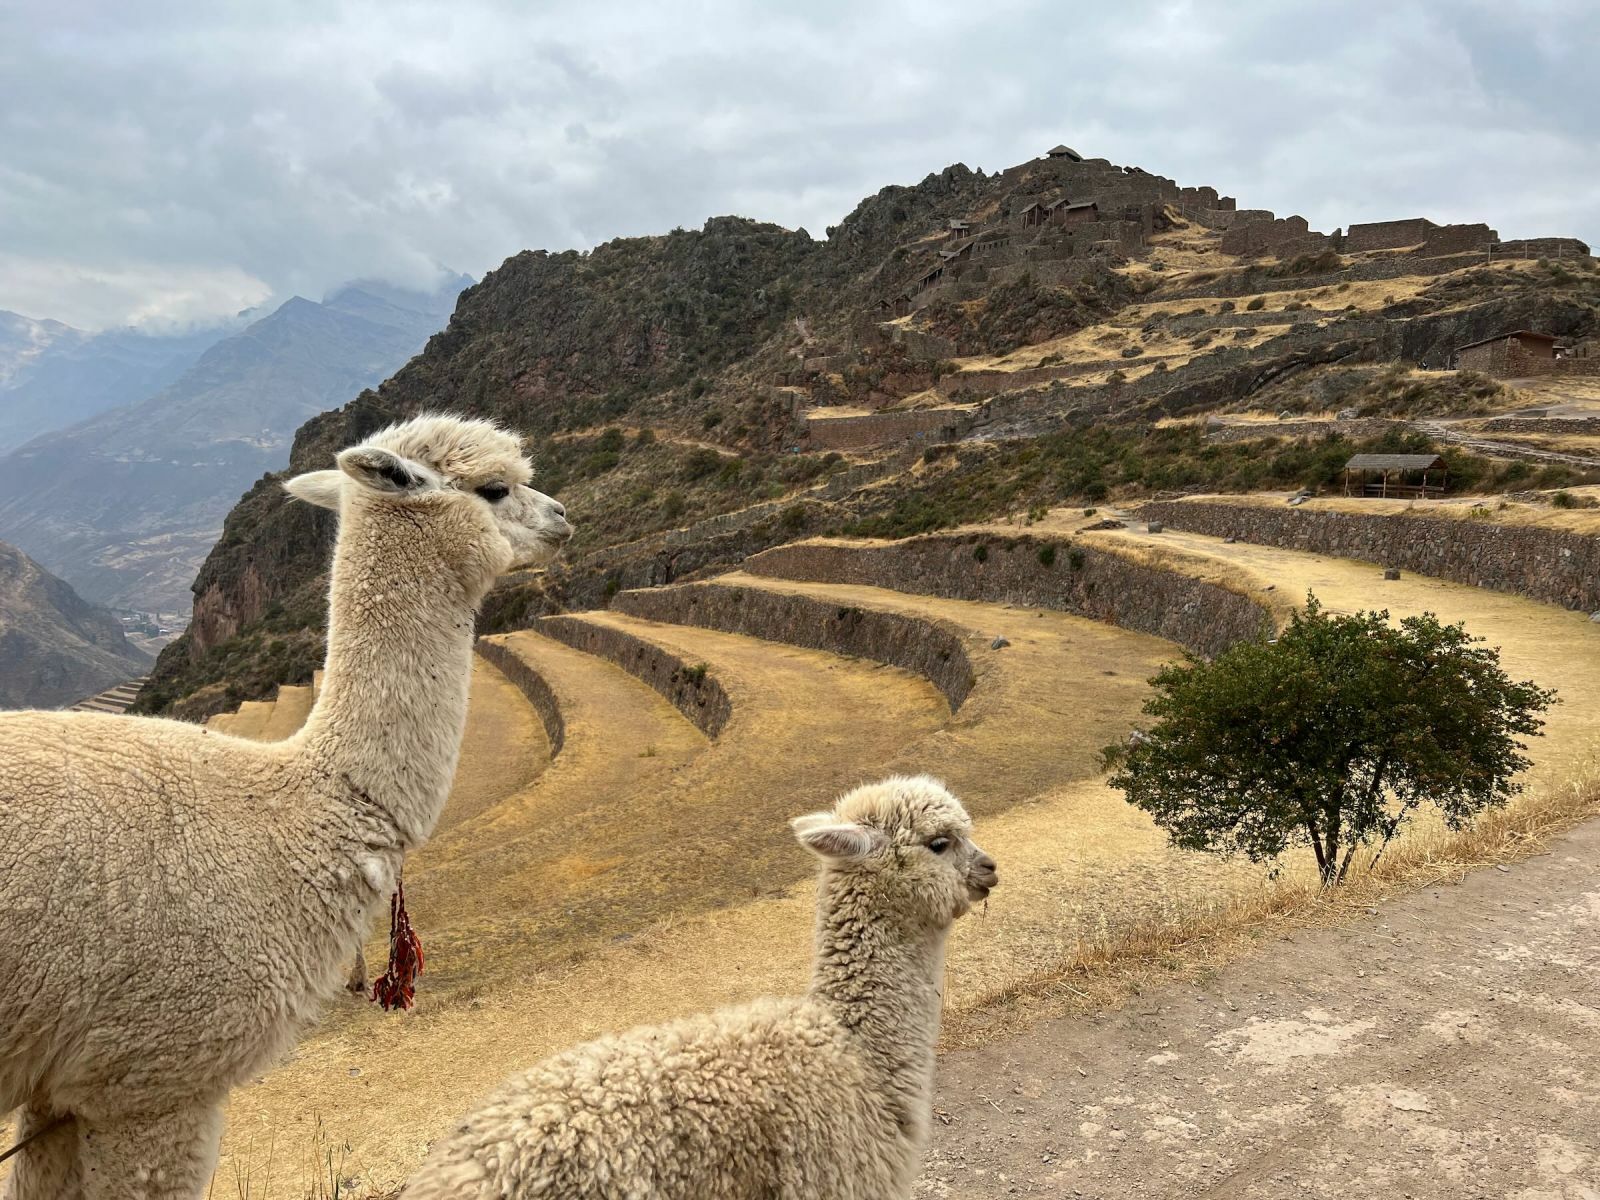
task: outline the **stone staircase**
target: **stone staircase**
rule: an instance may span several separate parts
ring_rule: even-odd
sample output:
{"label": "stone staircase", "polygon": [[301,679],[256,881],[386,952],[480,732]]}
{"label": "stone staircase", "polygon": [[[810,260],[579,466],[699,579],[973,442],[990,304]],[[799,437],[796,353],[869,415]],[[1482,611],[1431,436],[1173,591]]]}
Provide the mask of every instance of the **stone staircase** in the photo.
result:
{"label": "stone staircase", "polygon": [[70,706],[67,711],[118,714],[125,712],[135,700],[141,688],[148,681],[148,675],[124,682]]}

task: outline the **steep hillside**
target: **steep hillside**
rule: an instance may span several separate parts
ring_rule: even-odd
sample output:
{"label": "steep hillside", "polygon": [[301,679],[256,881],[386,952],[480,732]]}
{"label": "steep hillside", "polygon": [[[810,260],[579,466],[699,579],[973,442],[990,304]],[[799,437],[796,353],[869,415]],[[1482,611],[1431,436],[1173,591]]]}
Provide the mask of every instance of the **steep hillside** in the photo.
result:
{"label": "steep hillside", "polygon": [[129,329],[90,334],[52,320],[36,320],[9,312],[0,312],[0,455],[40,435],[66,427],[114,407],[136,402],[171,384],[211,346],[236,330],[228,323],[177,334],[151,334]]}
{"label": "steep hillside", "polygon": [[127,643],[117,618],[88,604],[67,585],[12,546],[0,542],[0,708],[55,707],[81,699],[115,683],[136,676],[149,665],[149,658]]}
{"label": "steep hillside", "polygon": [[[619,589],[686,578],[807,532],[907,533],[1057,502],[1089,502],[1189,486],[1320,485],[1353,449],[1429,449],[1442,436],[1425,421],[1466,407],[1478,414],[1514,409],[1517,393],[1437,369],[1415,385],[1392,372],[1448,365],[1456,347],[1515,328],[1539,329],[1578,344],[1596,332],[1600,279],[1577,242],[1502,243],[1488,226],[1439,226],[1421,219],[1323,234],[1200,188],[1067,152],[988,175],[959,166],[868,198],[823,240],[740,218],[713,218],[702,230],[611,242],[588,253],[522,252],[463,295],[449,326],[394,378],[299,429],[291,469],[326,467],[336,448],[427,406],[495,417],[530,435],[546,486],[570,505],[579,529],[567,566],[544,577],[509,581],[488,603],[485,629],[510,628],[542,613],[602,603]],[[195,618],[186,636],[165,651],[141,704],[157,711],[223,680],[238,697],[301,679],[318,657],[328,522],[286,501],[275,479],[262,479],[240,502],[195,581]],[[1585,459],[1492,463],[1470,445],[1441,442],[1460,486],[1555,486],[1586,477]],[[1214,431],[1197,418],[1245,422],[1287,411],[1311,419],[1300,428]]]}
{"label": "steep hillside", "polygon": [[268,316],[212,346],[174,383],[148,398],[30,442],[0,460],[0,531],[96,601],[133,609],[181,608],[197,567],[215,541],[223,518],[240,493],[265,472],[283,466],[293,431],[309,418],[349,398],[401,365],[443,323],[464,281],[453,281],[435,294],[414,294],[353,284],[320,303],[294,297]]}

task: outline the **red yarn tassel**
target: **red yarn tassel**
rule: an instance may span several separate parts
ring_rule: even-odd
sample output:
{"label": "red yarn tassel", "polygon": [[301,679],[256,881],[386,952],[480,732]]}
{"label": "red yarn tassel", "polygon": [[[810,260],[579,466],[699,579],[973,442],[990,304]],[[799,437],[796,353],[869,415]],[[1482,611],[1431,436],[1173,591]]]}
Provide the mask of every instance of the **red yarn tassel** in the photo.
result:
{"label": "red yarn tassel", "polygon": [[416,977],[423,972],[423,955],[420,941],[412,927],[405,907],[403,881],[397,878],[396,890],[391,899],[390,955],[386,972],[373,983],[370,999],[378,1003],[387,1011],[395,1009],[408,1010],[414,1003]]}

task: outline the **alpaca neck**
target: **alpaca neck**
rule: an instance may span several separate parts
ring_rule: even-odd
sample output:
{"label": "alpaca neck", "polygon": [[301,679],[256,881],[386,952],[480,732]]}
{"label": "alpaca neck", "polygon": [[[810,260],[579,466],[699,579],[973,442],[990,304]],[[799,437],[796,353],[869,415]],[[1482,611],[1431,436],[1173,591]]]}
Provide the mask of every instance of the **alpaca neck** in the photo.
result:
{"label": "alpaca neck", "polygon": [[399,851],[409,850],[428,836],[445,802],[455,770],[466,719],[477,595],[464,587],[459,568],[446,561],[440,549],[449,541],[436,510],[346,503],[333,562],[326,666],[321,694],[299,738],[304,751],[364,805],[376,805],[394,823]]}
{"label": "alpaca neck", "polygon": [[[878,917],[870,878],[827,870],[819,887],[816,959],[810,996],[830,1009],[844,1027],[855,1035],[867,1058],[883,1080],[912,1105],[931,1098],[934,1053],[940,1026],[945,947],[949,927],[905,929]],[[920,1124],[926,1120],[926,1113],[907,1112],[906,1117]]]}

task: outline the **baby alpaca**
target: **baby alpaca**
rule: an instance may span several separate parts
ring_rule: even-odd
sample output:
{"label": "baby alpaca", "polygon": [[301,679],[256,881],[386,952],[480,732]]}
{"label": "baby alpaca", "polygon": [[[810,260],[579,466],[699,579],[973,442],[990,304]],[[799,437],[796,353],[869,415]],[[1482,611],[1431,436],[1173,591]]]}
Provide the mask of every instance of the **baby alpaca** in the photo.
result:
{"label": "baby alpaca", "polygon": [[961,804],[934,779],[898,777],[845,794],[832,809],[793,821],[798,839],[821,859],[813,984],[805,997],[772,999],[610,1037],[564,1052],[512,1079],[438,1144],[403,1193],[405,1200],[894,1200],[909,1197],[929,1128],[945,945],[952,923],[998,884],[994,862],[970,840],[971,822]]}
{"label": "baby alpaca", "polygon": [[376,907],[386,900],[404,856],[428,838],[450,789],[465,723],[476,609],[495,577],[511,567],[546,562],[572,533],[560,504],[526,486],[531,472],[517,438],[485,422],[439,416],[398,424],[337,455],[338,469],[304,474],[286,484],[292,495],[341,513],[331,579],[327,664],[323,689],[302,730],[282,743],[256,743],[175,721],[87,713],[33,712],[0,715],[0,1115],[22,1105],[21,1134],[72,1119],[20,1151],[6,1190],[11,1200],[188,1200],[205,1194],[215,1160],[226,1091],[271,1064],[336,991]]}

